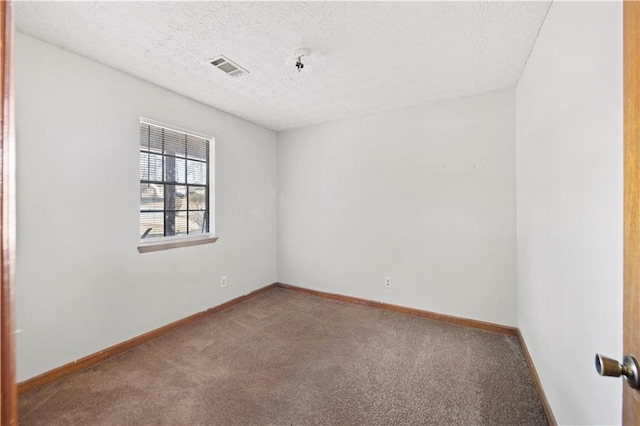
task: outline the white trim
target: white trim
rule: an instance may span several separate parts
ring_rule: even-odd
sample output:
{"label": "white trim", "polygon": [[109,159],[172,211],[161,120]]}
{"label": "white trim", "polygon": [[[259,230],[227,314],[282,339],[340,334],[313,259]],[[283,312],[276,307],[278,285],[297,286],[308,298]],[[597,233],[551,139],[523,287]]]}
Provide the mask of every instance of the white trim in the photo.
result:
{"label": "white trim", "polygon": [[209,140],[212,142],[216,139],[214,137],[198,133],[191,130],[186,129],[176,126],[168,124],[155,120],[144,117],[140,117],[140,123],[151,125],[164,128],[175,131],[185,134]]}
{"label": "white trim", "polygon": [[176,236],[152,238],[147,241],[140,240],[138,247],[138,251],[141,253],[184,247],[208,243],[213,243],[217,241],[218,237],[211,233],[204,234],[195,234],[184,236]]}
{"label": "white trim", "polygon": [[[211,208],[212,203],[215,206],[215,138],[189,130],[144,117],[140,117],[140,124],[145,124],[164,128],[178,132],[207,140],[209,144],[209,156],[207,160],[208,190],[209,218],[209,232],[205,233],[158,237],[153,237],[148,240],[139,240],[138,251],[142,253],[146,252],[193,245],[216,242],[218,238],[214,235],[216,222],[215,208]],[[185,183],[176,183],[176,185],[182,185],[186,186],[189,184]]]}

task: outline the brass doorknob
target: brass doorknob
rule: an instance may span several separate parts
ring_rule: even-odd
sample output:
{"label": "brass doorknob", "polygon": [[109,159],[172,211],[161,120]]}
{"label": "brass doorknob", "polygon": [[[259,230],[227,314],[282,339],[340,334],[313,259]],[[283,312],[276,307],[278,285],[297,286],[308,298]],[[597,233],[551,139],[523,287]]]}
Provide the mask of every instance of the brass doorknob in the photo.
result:
{"label": "brass doorknob", "polygon": [[621,364],[616,360],[597,354],[595,358],[596,369],[599,375],[604,376],[619,377],[624,376],[625,380],[629,386],[635,389],[639,389],[640,387],[639,367],[640,365],[635,357],[630,355],[625,355]]}

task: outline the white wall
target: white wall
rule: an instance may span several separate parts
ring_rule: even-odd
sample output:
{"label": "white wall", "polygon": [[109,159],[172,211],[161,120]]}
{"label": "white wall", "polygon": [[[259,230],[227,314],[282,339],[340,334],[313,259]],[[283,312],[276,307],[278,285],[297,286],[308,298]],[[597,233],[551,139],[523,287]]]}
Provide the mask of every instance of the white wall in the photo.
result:
{"label": "white wall", "polygon": [[[555,3],[552,7],[515,93],[508,91],[284,132],[278,138],[270,131],[21,34],[16,37],[16,84],[18,219],[16,288],[18,335],[18,380],[22,380],[278,280],[296,285],[520,327],[530,349],[554,413],[561,424],[607,424],[620,422],[620,381],[596,376],[592,358],[596,352],[619,357],[622,351],[622,6],[616,3]],[[138,117],[143,116],[216,136],[216,225],[220,240],[215,244],[141,255],[138,251]],[[518,197],[517,293],[516,297],[516,164]],[[384,276],[393,277],[393,290],[383,288]],[[221,290],[218,278],[229,275],[229,287]]]}
{"label": "white wall", "polygon": [[622,291],[623,241],[622,75],[622,3],[568,3],[554,2],[517,88],[518,284],[518,324],[526,340],[552,408],[560,424],[615,424],[621,421],[621,381],[597,376],[594,367],[594,354],[598,352],[620,359],[622,352]]}
{"label": "white wall", "polygon": [[[17,346],[18,380],[22,380],[274,282],[277,278],[276,193],[276,133],[265,129],[29,37],[17,33],[15,53],[17,140],[17,251],[16,280]],[[139,174],[138,145],[140,115],[216,137],[216,229],[220,239],[216,244],[142,254],[137,253],[139,223]],[[228,275],[228,288],[220,289],[220,276]]]}
{"label": "white wall", "polygon": [[[280,133],[278,139],[279,240],[278,271],[279,281],[299,286],[508,325],[516,325],[515,156],[515,93],[511,90],[423,107],[386,112],[374,116],[331,123]],[[384,276],[393,277],[393,289],[384,289]]]}

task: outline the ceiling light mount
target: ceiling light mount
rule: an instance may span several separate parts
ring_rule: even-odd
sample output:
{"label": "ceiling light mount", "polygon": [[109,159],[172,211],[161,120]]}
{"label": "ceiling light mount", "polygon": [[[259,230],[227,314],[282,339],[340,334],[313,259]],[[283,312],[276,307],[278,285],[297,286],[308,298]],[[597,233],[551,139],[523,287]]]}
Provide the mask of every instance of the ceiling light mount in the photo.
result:
{"label": "ceiling light mount", "polygon": [[293,51],[293,62],[298,72],[301,72],[305,65],[303,61],[306,56],[307,58],[310,54],[310,50],[306,48],[299,48]]}

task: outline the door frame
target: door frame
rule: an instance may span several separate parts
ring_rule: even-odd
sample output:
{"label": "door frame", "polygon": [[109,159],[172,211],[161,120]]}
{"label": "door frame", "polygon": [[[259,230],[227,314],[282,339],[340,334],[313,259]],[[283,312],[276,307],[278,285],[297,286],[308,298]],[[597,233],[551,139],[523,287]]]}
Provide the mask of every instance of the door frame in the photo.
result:
{"label": "door frame", "polygon": [[[624,267],[623,349],[625,354],[640,355],[640,287],[640,24],[640,2],[625,1],[623,5],[623,60],[624,78],[623,82],[624,104]],[[623,383],[623,424],[634,425],[640,423],[640,392]]]}
{"label": "door frame", "polygon": [[0,1],[0,89],[2,93],[2,101],[0,105],[0,118],[1,122],[0,143],[0,238],[2,245],[0,252],[0,385],[1,389],[0,420],[1,425],[17,425],[17,392],[15,368],[14,315],[13,311],[14,305],[13,277],[15,253],[15,141],[13,77],[12,61],[13,55],[13,3],[9,1]]}

